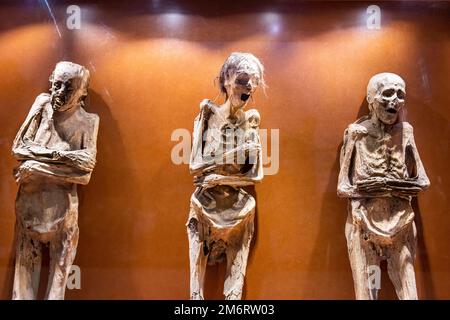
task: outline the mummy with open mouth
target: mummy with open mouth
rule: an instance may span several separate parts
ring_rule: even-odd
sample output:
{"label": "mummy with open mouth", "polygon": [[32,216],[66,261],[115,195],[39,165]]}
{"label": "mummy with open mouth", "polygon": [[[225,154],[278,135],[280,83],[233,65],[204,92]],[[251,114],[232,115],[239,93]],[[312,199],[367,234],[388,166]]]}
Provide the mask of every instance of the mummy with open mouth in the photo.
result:
{"label": "mummy with open mouth", "polygon": [[55,96],[53,100],[55,106],[59,107],[63,106],[65,102],[65,98],[63,97]]}
{"label": "mummy with open mouth", "polygon": [[390,108],[386,109],[386,112],[393,114],[396,114],[397,112],[398,111],[394,108]]}
{"label": "mummy with open mouth", "polygon": [[430,184],[415,144],[412,126],[399,116],[405,106],[406,90],[406,83],[398,74],[384,72],[375,75],[370,79],[367,88],[366,99],[368,103],[369,114],[361,117],[346,128],[340,155],[340,168],[337,191],[339,196],[348,199],[348,218],[345,229],[350,265],[353,273],[355,295],[358,300],[371,300],[378,299],[380,285],[375,288],[367,285],[373,280],[372,275],[362,275],[362,271],[386,262],[388,266],[390,278],[398,298],[402,300],[418,300],[414,268],[415,253],[417,246],[417,237],[412,200],[422,190],[427,188]]}

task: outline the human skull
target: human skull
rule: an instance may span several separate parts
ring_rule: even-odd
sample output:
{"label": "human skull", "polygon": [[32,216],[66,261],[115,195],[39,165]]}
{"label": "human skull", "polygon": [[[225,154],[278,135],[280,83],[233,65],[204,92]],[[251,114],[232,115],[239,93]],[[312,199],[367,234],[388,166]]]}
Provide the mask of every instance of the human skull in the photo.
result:
{"label": "human skull", "polygon": [[52,108],[56,111],[66,111],[78,104],[84,105],[84,100],[87,95],[87,91],[89,83],[89,71],[82,66],[71,62],[63,61],[57,64],[50,78],[51,86],[50,90],[51,94],[51,100]]}
{"label": "human skull", "polygon": [[398,75],[391,73],[379,73],[372,77],[369,82],[367,89],[367,99],[371,113],[373,113],[382,123],[390,125],[394,124],[397,120],[400,109],[404,106],[406,93],[404,80]]}
{"label": "human skull", "polygon": [[249,53],[233,52],[227,59],[222,67],[219,78],[222,92],[226,94],[226,97],[230,99],[232,105],[241,108],[245,106],[248,100],[260,84],[264,85],[264,68],[260,61],[253,55]]}

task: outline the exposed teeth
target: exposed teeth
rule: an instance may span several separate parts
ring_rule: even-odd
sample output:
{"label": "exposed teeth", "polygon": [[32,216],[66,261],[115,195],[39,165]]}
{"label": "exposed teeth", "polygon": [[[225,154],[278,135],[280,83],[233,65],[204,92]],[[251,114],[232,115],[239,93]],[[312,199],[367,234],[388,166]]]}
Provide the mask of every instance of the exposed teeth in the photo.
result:
{"label": "exposed teeth", "polygon": [[55,97],[54,100],[55,104],[61,105],[64,104],[64,100],[58,97]]}
{"label": "exposed teeth", "polygon": [[397,110],[394,108],[389,108],[388,110],[387,108],[387,112],[393,114],[397,113]]}

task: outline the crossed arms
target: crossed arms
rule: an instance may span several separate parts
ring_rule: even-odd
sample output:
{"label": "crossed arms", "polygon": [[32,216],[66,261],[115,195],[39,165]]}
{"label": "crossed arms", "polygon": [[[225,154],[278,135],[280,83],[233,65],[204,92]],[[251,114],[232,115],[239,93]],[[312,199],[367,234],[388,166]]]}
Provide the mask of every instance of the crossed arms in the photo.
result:
{"label": "crossed arms", "polygon": [[[213,160],[205,160],[203,156],[203,140],[204,132],[210,113],[209,100],[204,100],[200,105],[201,112],[194,122],[193,144],[189,167],[192,175],[194,175],[194,184],[198,186],[207,187],[211,187],[217,185],[222,185],[239,186],[252,185],[262,180],[263,176],[262,159],[261,146],[258,135],[251,141],[245,142],[236,147],[216,155]],[[230,176],[212,173],[212,171],[227,163],[227,159],[233,159],[235,153],[243,155],[255,155],[255,160],[250,169],[245,174],[231,175]]]}
{"label": "crossed arms", "polygon": [[340,164],[340,169],[337,192],[339,197],[355,198],[374,197],[395,196],[404,198],[417,195],[417,193],[429,186],[430,182],[426,174],[415,143],[412,127],[405,122],[403,130],[407,133],[406,136],[407,141],[405,150],[406,154],[405,159],[414,168],[412,177],[402,180],[383,177],[373,177],[366,180],[358,181],[353,184],[350,180],[350,174],[353,164],[353,157],[357,140],[363,135],[367,134],[367,130],[362,126],[357,124],[353,124],[348,127],[344,134],[344,142],[341,149]]}
{"label": "crossed arms", "polygon": [[15,171],[16,182],[20,183],[31,179],[35,176],[42,176],[56,179],[60,181],[81,184],[87,184],[96,162],[96,144],[99,121],[97,116],[93,116],[93,124],[90,128],[89,132],[84,132],[80,134],[81,144],[84,149],[76,150],[67,150],[67,151],[52,149],[42,146],[35,141],[36,134],[39,128],[45,121],[43,114],[43,110],[45,106],[49,101],[49,94],[41,94],[37,98],[30,111],[26,119],[19,130],[15,138],[12,149],[13,156],[18,160],[23,162]]}

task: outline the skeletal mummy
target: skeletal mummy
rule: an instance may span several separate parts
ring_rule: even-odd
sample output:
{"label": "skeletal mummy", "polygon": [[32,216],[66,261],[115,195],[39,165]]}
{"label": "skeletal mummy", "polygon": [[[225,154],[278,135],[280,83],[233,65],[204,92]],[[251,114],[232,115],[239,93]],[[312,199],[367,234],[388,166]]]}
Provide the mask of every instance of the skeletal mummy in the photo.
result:
{"label": "skeletal mummy", "polygon": [[217,105],[209,100],[204,100],[200,105],[200,113],[194,121],[193,146],[190,163],[190,170],[197,188],[191,197],[190,212],[187,224],[190,255],[190,299],[204,299],[203,290],[206,264],[218,263],[226,259],[227,267],[224,289],[225,299],[241,299],[247,261],[254,229],[255,199],[241,187],[255,184],[263,179],[261,146],[258,132],[260,117],[256,110],[242,111],[258,86],[264,86],[263,66],[256,57],[248,53],[232,53],[223,65],[219,78],[221,89],[226,98],[225,104]]}
{"label": "skeletal mummy", "polygon": [[20,163],[14,172],[19,188],[16,200],[16,256],[13,292],[13,299],[36,299],[37,295],[40,275],[42,250],[46,245],[50,248],[50,272],[47,288],[46,299],[64,299],[65,290],[68,274],[75,257],[78,240],[78,207],[77,184],[88,184],[96,162],[96,144],[99,120],[97,115],[86,112],[84,108],[89,82],[89,71],[82,66],[71,62],[58,62],[50,78],[51,84],[50,94],[44,93],[37,97],[25,121],[19,130],[14,141],[12,150],[13,154]]}
{"label": "skeletal mummy", "polygon": [[357,299],[377,299],[379,289],[370,284],[369,271],[378,266],[382,260],[387,260],[389,276],[400,299],[417,299],[414,268],[414,261],[416,246],[416,230],[414,222],[414,212],[411,206],[411,198],[429,186],[430,182],[426,174],[414,140],[413,128],[409,123],[400,121],[399,114],[405,103],[406,90],[404,81],[400,76],[390,73],[380,73],[370,79],[367,90],[367,99],[369,106],[369,115],[357,120],[346,129],[340,159],[340,171],[338,185],[338,195],[349,199],[349,209],[346,227],[346,236],[356,295]]}

